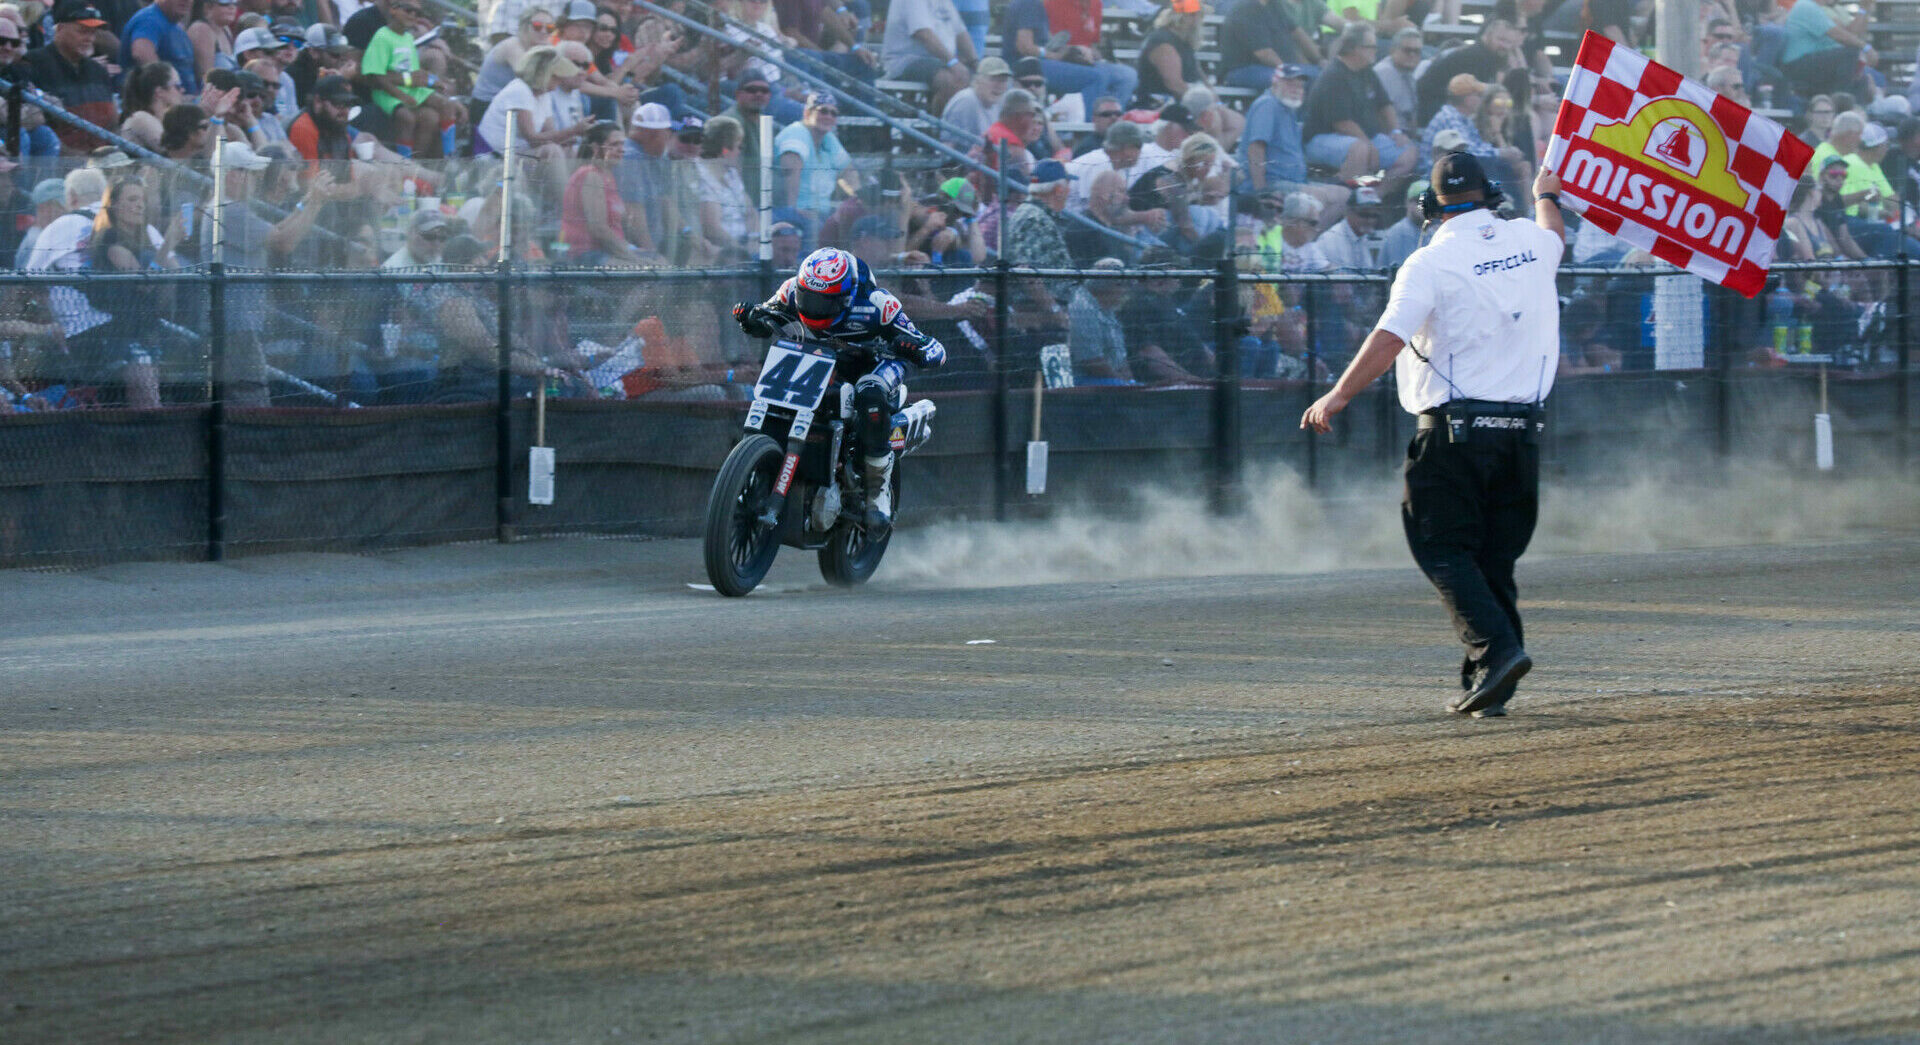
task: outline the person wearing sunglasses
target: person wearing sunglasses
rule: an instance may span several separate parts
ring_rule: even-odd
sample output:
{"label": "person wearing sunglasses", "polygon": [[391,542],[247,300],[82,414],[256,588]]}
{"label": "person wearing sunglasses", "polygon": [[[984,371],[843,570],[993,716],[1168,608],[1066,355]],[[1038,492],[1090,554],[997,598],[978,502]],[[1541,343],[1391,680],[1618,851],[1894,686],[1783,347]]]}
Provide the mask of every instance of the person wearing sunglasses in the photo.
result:
{"label": "person wearing sunglasses", "polygon": [[[522,8],[513,33],[502,38],[490,47],[474,80],[471,95],[475,104],[482,109],[515,78],[518,64],[528,50],[549,42],[557,28],[557,19],[548,9],[534,4],[526,4]],[[500,7],[506,7],[508,2],[501,2]]]}
{"label": "person wearing sunglasses", "polygon": [[[518,36],[525,27],[530,12],[541,11],[545,21],[553,21],[552,0],[496,0],[488,11],[484,29],[483,38],[488,48]],[[549,42],[557,26],[548,28],[547,35],[540,42]]]}
{"label": "person wearing sunglasses", "polygon": [[[68,111],[99,126],[110,127],[117,123],[119,112],[112,76],[105,61],[94,58],[97,33],[107,25],[98,8],[85,0],[61,0],[53,9],[54,30],[52,40],[45,46],[29,51],[18,60],[26,81],[58,99]],[[84,154],[104,143],[87,131],[61,124],[54,129],[63,151]]]}
{"label": "person wearing sunglasses", "polygon": [[735,90],[735,104],[719,114],[740,123],[744,133],[739,148],[739,169],[748,198],[757,209],[760,197],[760,116],[766,109],[771,97],[771,84],[762,76],[752,73],[743,74]]}

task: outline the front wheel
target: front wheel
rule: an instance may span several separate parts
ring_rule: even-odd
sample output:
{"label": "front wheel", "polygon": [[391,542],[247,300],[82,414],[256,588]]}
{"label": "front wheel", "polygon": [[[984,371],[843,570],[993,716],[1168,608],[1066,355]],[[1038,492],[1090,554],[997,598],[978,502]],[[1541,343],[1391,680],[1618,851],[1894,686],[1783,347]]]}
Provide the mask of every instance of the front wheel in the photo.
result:
{"label": "front wheel", "polygon": [[[866,582],[877,568],[892,536],[891,529],[876,541],[869,539],[863,526],[854,519],[843,518],[835,526],[826,545],[819,550],[818,556],[821,573],[828,583],[837,587],[852,587]],[[889,482],[894,519],[898,520],[901,504],[901,479],[904,463],[896,457]]]}
{"label": "front wheel", "polygon": [[779,499],[772,491],[785,456],[778,443],[764,434],[754,434],[738,442],[719,471],[710,494],[704,533],[704,550],[707,573],[715,589],[725,596],[745,596],[765,578],[777,553]]}

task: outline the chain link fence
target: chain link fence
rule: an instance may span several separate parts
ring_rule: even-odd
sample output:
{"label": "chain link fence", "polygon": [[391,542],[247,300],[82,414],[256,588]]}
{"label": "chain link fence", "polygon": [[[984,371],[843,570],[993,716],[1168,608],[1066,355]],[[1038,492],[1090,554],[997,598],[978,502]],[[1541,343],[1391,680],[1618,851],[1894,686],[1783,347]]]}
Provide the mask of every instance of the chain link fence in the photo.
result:
{"label": "chain link fence", "polygon": [[[698,527],[712,475],[737,435],[761,358],[728,318],[732,302],[764,297],[776,281],[773,267],[596,269],[486,265],[478,255],[425,268],[278,272],[214,268],[142,275],[21,273],[4,278],[4,381],[14,402],[0,421],[0,564],[59,565],[133,558],[203,558],[302,549],[340,550],[551,533],[689,534]],[[911,395],[936,400],[935,439],[909,462],[903,523],[940,516],[1003,517],[1061,504],[1123,510],[1151,485],[1230,511],[1246,468],[1283,464],[1321,488],[1392,474],[1413,427],[1387,379],[1354,404],[1327,437],[1301,432],[1298,417],[1347,364],[1386,298],[1390,274],[1282,275],[1242,272],[1229,260],[1209,269],[1031,271],[1005,267],[881,272],[915,320],[950,347],[949,366],[909,377]],[[1906,465],[1913,436],[1909,266],[1781,266],[1783,294],[1750,302],[1664,270],[1565,270],[1561,281],[1563,352],[1550,399],[1546,467],[1565,475],[1701,474],[1734,457],[1814,468],[1814,414],[1829,417],[1843,470]],[[553,447],[558,464],[553,504],[528,503],[528,447]],[[1022,493],[1023,444],[1036,437],[1051,444],[1048,496]],[[53,337],[85,309],[110,318]]]}

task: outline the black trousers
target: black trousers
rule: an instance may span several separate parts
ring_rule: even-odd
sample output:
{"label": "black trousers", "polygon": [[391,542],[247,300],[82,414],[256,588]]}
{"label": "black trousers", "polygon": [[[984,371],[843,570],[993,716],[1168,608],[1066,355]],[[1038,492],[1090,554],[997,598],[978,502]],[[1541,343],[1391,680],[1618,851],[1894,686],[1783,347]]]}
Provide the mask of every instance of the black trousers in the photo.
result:
{"label": "black trousers", "polygon": [[1515,563],[1529,545],[1538,517],[1538,444],[1523,431],[1474,431],[1465,442],[1451,442],[1445,426],[1420,430],[1409,445],[1404,471],[1403,526],[1415,561],[1436,588],[1466,650],[1462,668],[1462,686],[1470,689],[1473,675],[1490,660],[1524,647],[1524,636],[1514,573]]}

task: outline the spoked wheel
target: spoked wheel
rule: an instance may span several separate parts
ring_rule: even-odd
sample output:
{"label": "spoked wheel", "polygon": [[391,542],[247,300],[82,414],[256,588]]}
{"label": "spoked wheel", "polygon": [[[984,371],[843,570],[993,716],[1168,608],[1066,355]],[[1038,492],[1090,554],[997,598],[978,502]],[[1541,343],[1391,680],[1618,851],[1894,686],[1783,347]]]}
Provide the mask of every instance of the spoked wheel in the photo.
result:
{"label": "spoked wheel", "polygon": [[[866,582],[877,568],[890,541],[892,530],[876,541],[869,539],[863,527],[856,521],[843,518],[834,528],[829,542],[818,551],[821,573],[829,584],[839,587],[852,587]],[[890,479],[891,502],[895,519],[900,518],[902,461],[896,459]]]}
{"label": "spoked wheel", "polygon": [[745,596],[764,579],[778,551],[778,500],[772,491],[785,456],[777,442],[762,433],[744,438],[729,455],[718,474],[710,495],[704,534],[704,550],[707,573],[715,589],[726,596]]}

